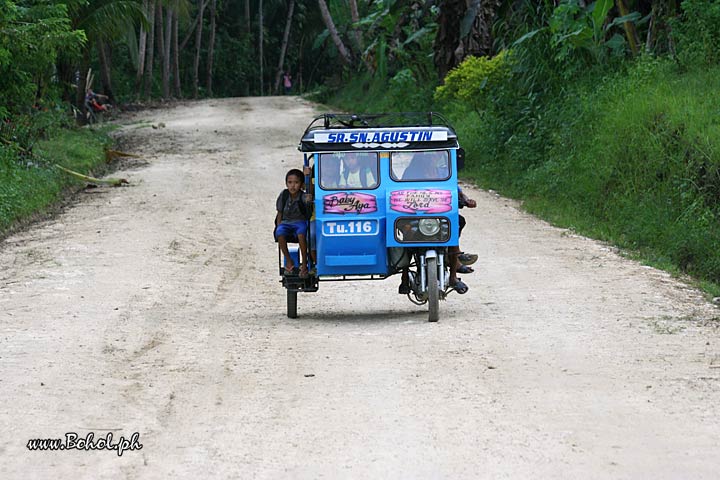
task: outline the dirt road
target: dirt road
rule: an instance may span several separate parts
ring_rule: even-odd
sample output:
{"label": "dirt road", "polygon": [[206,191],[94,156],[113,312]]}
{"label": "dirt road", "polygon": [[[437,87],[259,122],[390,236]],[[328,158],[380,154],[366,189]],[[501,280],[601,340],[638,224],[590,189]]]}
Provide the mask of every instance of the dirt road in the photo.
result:
{"label": "dirt road", "polygon": [[[295,148],[314,107],[295,97],[206,101],[141,113],[127,120],[121,134],[143,158],[120,173],[132,186],[90,190],[58,217],[5,240],[0,255],[0,478],[273,478],[586,478],[718,478],[720,461],[720,312],[698,293],[663,273],[618,256],[610,248],[548,225],[520,211],[513,202],[469,188],[479,207],[468,212],[463,245],[481,256],[475,274],[463,276],[472,289],[441,304],[441,322],[428,324],[425,311],[396,294],[398,279],[366,283],[322,284],[318,294],[299,295],[299,319],[287,319],[271,233],[275,197],[282,187],[284,171],[300,162]],[[116,439],[138,433],[142,448],[118,454],[105,450],[28,451],[28,439],[65,437],[68,432]]]}

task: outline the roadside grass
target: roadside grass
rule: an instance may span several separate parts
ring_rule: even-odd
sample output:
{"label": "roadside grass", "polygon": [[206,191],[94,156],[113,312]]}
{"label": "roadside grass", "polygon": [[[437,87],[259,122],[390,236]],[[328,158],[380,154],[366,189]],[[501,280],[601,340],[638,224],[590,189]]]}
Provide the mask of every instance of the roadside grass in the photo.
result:
{"label": "roadside grass", "polygon": [[325,104],[334,107],[338,110],[353,113],[379,113],[408,111],[426,111],[432,109],[434,86],[431,82],[419,82],[411,76],[400,74],[386,81],[366,73],[347,77],[341,86],[337,85],[330,85],[309,96],[310,100]]}
{"label": "roadside grass", "polygon": [[105,161],[104,151],[111,143],[107,133],[109,127],[95,129],[83,128],[55,129],[49,139],[38,141],[33,150],[33,155],[25,155],[10,147],[0,147],[0,237],[4,236],[12,227],[39,214],[46,212],[70,190],[78,187],[84,183],[56,169],[53,165],[57,164],[81,173],[92,173],[101,169]]}
{"label": "roadside grass", "polygon": [[446,112],[467,152],[466,170],[461,175],[479,186],[523,201],[523,208],[556,225],[616,245],[633,258],[681,277],[691,276],[694,284],[711,296],[720,296],[720,66],[684,72],[669,60],[644,59],[624,70],[602,78],[589,75],[563,87],[558,95],[522,110],[524,99],[496,107],[496,112],[476,112],[458,103],[420,105],[411,99],[390,102],[378,85],[357,79],[325,101],[347,111],[407,110],[417,106]]}
{"label": "roadside grass", "polygon": [[720,280],[720,108],[720,68],[677,75],[672,65],[664,64],[652,69],[642,67],[596,95],[588,97],[583,117],[587,120],[568,131],[562,141],[554,144],[542,165],[529,169],[520,176],[523,189],[529,194],[526,202],[527,210],[585,234],[605,240],[635,252],[648,263],[696,277],[717,293]]}

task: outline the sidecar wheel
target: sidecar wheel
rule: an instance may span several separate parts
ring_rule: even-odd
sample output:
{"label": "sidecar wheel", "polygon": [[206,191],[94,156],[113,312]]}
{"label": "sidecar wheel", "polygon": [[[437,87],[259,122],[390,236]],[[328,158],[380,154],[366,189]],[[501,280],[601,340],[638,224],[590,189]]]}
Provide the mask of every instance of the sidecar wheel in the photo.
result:
{"label": "sidecar wheel", "polygon": [[297,318],[297,291],[293,291],[287,290],[287,318]]}
{"label": "sidecar wheel", "polygon": [[428,297],[429,313],[428,322],[437,322],[439,319],[439,298],[438,275],[437,258],[429,258],[427,261],[427,279]]}

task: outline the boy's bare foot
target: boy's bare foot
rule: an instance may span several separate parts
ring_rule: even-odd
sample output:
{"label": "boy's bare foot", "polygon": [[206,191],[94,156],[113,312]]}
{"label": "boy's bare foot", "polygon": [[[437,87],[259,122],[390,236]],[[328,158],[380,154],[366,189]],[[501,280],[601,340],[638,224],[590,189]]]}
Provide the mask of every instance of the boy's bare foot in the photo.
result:
{"label": "boy's bare foot", "polygon": [[293,262],[287,262],[284,269],[284,274],[287,275],[291,275],[293,274],[295,270],[295,266]]}
{"label": "boy's bare foot", "polygon": [[299,273],[299,277],[303,279],[308,278],[308,269],[306,265],[302,265],[300,268]]}

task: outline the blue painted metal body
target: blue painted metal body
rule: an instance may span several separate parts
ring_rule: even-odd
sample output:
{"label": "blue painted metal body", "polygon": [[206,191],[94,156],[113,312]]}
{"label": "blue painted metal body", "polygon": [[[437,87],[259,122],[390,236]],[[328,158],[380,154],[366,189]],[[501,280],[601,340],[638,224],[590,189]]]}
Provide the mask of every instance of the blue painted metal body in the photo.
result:
{"label": "blue painted metal body", "polygon": [[[404,181],[394,177],[391,168],[392,151],[377,151],[378,162],[377,181],[373,188],[350,189],[324,186],[320,180],[322,168],[314,168],[315,197],[314,202],[315,241],[317,253],[317,271],[319,276],[340,275],[390,275],[394,272],[388,260],[388,247],[408,247],[439,248],[459,245],[457,162],[457,148],[443,148],[434,152],[447,152],[447,179],[428,181]],[[437,218],[448,222],[447,237],[442,241],[427,241],[403,242],[398,240],[398,226],[404,221],[418,220],[424,218]],[[319,166],[323,153],[305,154],[305,166]],[[433,151],[431,147],[417,151]]]}

